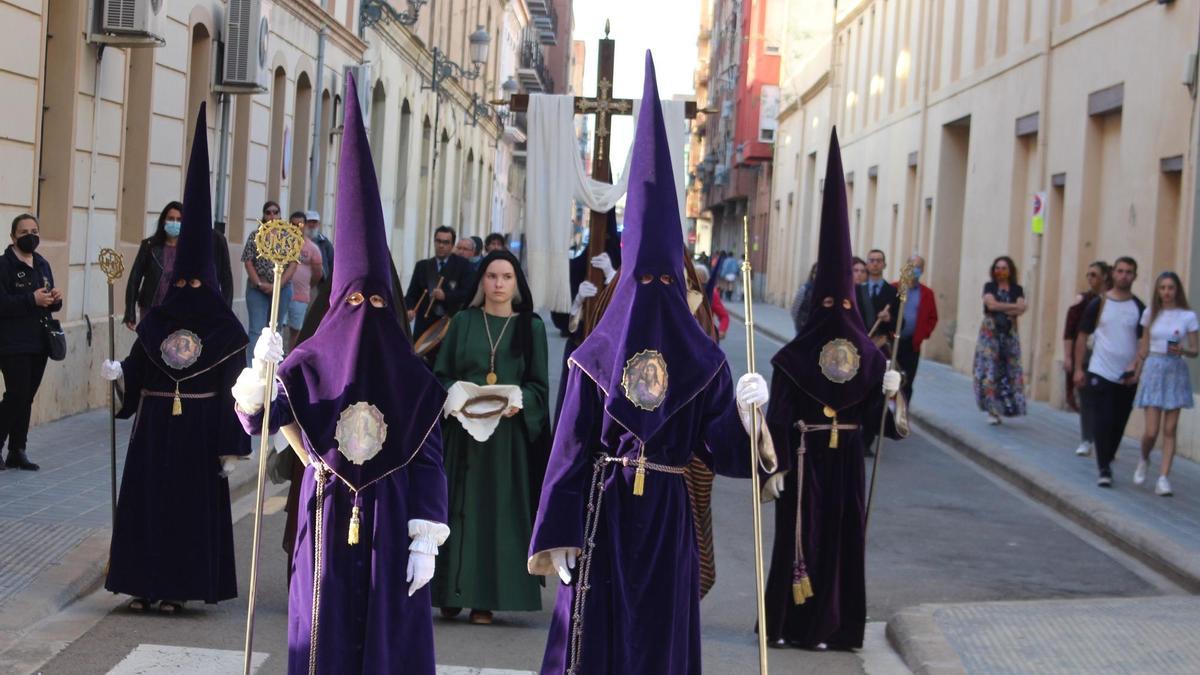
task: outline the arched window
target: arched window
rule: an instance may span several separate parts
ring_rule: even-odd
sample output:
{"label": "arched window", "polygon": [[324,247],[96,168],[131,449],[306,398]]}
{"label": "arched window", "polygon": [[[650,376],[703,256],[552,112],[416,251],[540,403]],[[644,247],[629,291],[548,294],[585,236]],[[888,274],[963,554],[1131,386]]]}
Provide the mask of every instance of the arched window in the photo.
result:
{"label": "arched window", "polygon": [[286,72],[283,67],[277,67],[273,76],[271,94],[271,106],[270,110],[271,118],[269,156],[269,160],[267,172],[267,200],[278,200],[280,196],[282,180],[284,172],[285,140],[285,112],[287,79]]}
{"label": "arched window", "polygon": [[193,26],[187,78],[187,110],[184,126],[183,140],[184,144],[183,165],[180,172],[181,193],[186,164],[190,155],[193,136],[193,128],[201,103],[208,101],[207,121],[212,124],[217,118],[218,112],[215,106],[215,100],[212,96],[211,78],[212,70],[211,58],[212,52],[212,38],[208,28],[203,23],[198,23]]}
{"label": "arched window", "polygon": [[150,133],[153,107],[152,94],[153,77],[155,69],[155,49],[129,49],[128,54],[127,88],[122,156],[121,190],[119,211],[120,225],[120,241],[137,242],[143,238],[155,208],[147,203]]}
{"label": "arched window", "polygon": [[430,118],[426,115],[423,121],[420,154],[420,166],[417,197],[418,201],[416,229],[417,237],[417,243],[416,250],[422,252],[426,250],[430,234],[430,230],[425,219],[425,214],[429,213],[430,179],[430,164],[433,132]]}
{"label": "arched window", "polygon": [[408,194],[409,165],[412,158],[410,154],[411,112],[410,104],[406,99],[401,102],[400,111],[399,140],[397,155],[397,170],[395,188],[395,216],[393,222],[395,228],[402,229],[406,224],[406,216],[405,212]]}
{"label": "arched window", "polygon": [[377,181],[382,181],[382,159],[385,153],[384,148],[387,111],[386,106],[386,90],[381,79],[373,86],[370,113],[370,144],[374,162]]}
{"label": "arched window", "polygon": [[334,110],[333,97],[327,88],[322,92],[321,107],[320,134],[318,140],[320,152],[316,188],[316,193],[313,197],[314,208],[324,216],[326,196],[329,192],[327,184],[327,170],[333,157],[330,132],[332,128],[334,117]]}
{"label": "arched window", "polygon": [[292,153],[289,174],[289,191],[288,206],[284,211],[303,210],[307,208],[309,152],[312,130],[313,92],[311,82],[307,73],[302,72],[298,75],[293,117],[293,126]]}

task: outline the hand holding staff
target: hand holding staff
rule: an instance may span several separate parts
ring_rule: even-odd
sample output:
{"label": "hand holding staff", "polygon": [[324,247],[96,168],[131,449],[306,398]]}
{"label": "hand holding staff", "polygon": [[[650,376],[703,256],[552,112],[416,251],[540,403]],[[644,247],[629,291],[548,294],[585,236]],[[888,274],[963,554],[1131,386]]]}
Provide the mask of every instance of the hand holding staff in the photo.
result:
{"label": "hand holding staff", "polygon": [[[244,675],[250,675],[256,599],[259,551],[265,486],[267,452],[270,447],[270,435],[269,431],[272,397],[276,366],[273,361],[267,361],[265,372],[264,401],[262,411],[263,419],[259,450],[259,463],[251,564],[251,571],[244,653]],[[273,265],[272,300],[268,326],[272,334],[276,333],[281,289],[281,277],[287,265],[298,260],[304,241],[302,229],[285,221],[275,220],[261,224],[254,238],[259,257],[270,261]]]}
{"label": "hand holding staff", "polygon": [[[759,657],[759,675],[768,675],[768,662],[766,641],[765,604],[765,586],[763,560],[762,524],[760,507],[760,483],[758,470],[760,465],[759,449],[760,411],[756,404],[751,410],[751,465],[755,568]],[[747,218],[743,215],[743,229],[744,259],[741,266],[743,285],[743,296],[747,351],[747,372],[756,372],[753,326],[752,283],[752,272]]]}
{"label": "hand holding staff", "polygon": [[[99,253],[99,267],[107,277],[108,293],[109,361],[115,361],[114,283],[124,274],[123,258],[120,253],[110,248],[102,248]],[[116,468],[116,429],[115,416],[117,412],[116,400],[117,382],[112,380],[109,387],[110,427],[110,474],[112,525],[115,529],[117,491]]]}

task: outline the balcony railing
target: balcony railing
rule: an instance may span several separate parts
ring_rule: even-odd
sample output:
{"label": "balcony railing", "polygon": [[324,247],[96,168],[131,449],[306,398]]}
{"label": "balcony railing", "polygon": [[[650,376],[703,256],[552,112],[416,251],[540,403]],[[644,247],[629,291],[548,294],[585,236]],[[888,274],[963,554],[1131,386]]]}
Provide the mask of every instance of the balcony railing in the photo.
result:
{"label": "balcony railing", "polygon": [[541,14],[533,14],[531,17],[533,25],[538,29],[538,41],[544,45],[557,45],[557,15],[553,5],[548,5],[548,11]]}
{"label": "balcony railing", "polygon": [[521,47],[517,71],[518,78],[526,90],[532,93],[539,93],[553,91],[553,81],[547,70],[542,46],[537,40],[537,31],[532,31],[527,28],[525,32]]}

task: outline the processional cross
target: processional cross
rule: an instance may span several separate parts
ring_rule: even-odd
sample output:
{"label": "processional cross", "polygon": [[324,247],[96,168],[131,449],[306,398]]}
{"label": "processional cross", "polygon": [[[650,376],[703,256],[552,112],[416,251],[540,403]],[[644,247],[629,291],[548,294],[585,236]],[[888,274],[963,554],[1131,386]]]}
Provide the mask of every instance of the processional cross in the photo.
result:
{"label": "processional cross", "polygon": [[[610,23],[606,21],[604,38],[599,40],[596,97],[576,96],[574,104],[575,114],[595,114],[592,169],[591,176],[594,180],[612,183],[612,171],[609,157],[610,147],[610,124],[612,115],[633,115],[633,99],[612,98],[614,66],[615,41],[609,38]],[[591,211],[589,223],[589,244],[587,253],[588,259],[606,251],[607,225],[605,213]],[[516,112],[527,112],[529,97],[525,93],[511,96],[510,110]],[[603,286],[603,275],[601,271],[589,265],[588,279],[598,286]],[[685,116],[689,119],[694,119],[696,112],[695,102],[686,102]]]}

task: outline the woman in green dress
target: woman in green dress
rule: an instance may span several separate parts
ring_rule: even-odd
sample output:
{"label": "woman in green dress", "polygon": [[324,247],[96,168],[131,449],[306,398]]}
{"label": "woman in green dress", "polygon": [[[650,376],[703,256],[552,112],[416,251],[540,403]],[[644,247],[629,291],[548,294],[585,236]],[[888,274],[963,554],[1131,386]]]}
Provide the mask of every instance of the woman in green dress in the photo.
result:
{"label": "woman in green dress", "polygon": [[[473,426],[470,432],[463,426],[460,415],[443,419],[443,452],[449,488],[450,537],[440,551],[441,558],[432,585],[432,601],[446,619],[456,617],[464,607],[471,607],[470,623],[491,624],[493,611],[540,611],[540,580],[526,572],[526,554],[545,465],[549,426],[548,415],[547,342],[543,321],[533,311],[529,289],[517,259],[507,251],[493,251],[480,263],[468,308],[454,315],[433,369],[454,398],[454,387],[495,384],[516,386],[495,417],[469,421]],[[496,422],[489,437],[485,428]]]}

